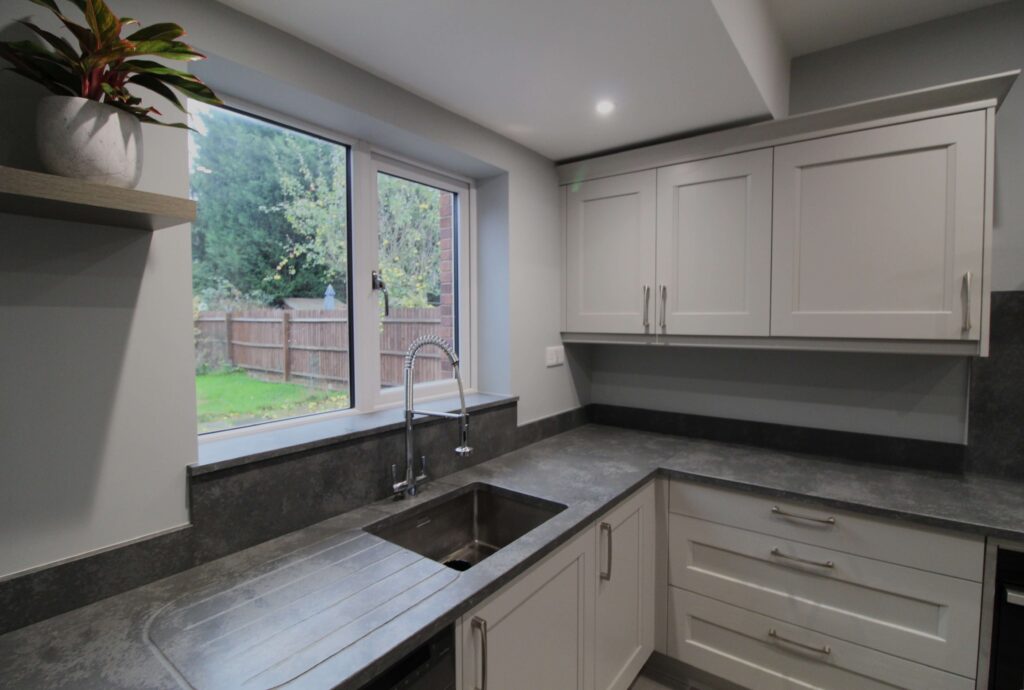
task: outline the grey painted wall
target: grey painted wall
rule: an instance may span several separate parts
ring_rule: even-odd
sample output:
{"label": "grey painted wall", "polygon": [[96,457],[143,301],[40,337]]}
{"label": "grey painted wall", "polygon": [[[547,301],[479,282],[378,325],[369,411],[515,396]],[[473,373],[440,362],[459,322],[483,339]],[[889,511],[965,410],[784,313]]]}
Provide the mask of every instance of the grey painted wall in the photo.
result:
{"label": "grey painted wall", "polygon": [[[899,30],[797,58],[791,63],[790,110],[795,113],[1024,67],[1024,2],[1013,0],[997,5]],[[993,255],[993,289],[1000,291],[1024,289],[1024,173],[1024,79],[1018,79],[996,116],[996,174]]]}
{"label": "grey painted wall", "polygon": [[792,352],[658,347],[596,346],[588,353],[590,398],[592,402],[720,417],[959,443],[965,440],[969,367],[963,358],[814,352]]}
{"label": "grey painted wall", "polygon": [[[189,226],[181,226],[152,233],[0,215],[3,243],[0,253],[0,454],[0,576],[142,537],[187,523],[185,466],[196,457],[192,348]],[[6,71],[0,74],[0,163],[35,168],[33,117],[36,100],[46,92]],[[146,127],[142,190],[181,195],[188,194],[186,134],[180,130]],[[22,35],[10,27],[11,20],[35,13],[27,2],[0,4],[0,36]],[[174,107],[159,105],[164,113],[173,115]],[[129,11],[148,18],[144,7]]]}

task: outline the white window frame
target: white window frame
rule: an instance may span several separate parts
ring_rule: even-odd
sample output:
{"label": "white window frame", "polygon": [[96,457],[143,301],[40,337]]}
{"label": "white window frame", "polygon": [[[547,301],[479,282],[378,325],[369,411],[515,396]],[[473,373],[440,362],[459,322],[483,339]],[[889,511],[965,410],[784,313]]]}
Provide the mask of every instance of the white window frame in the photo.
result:
{"label": "white window frame", "polygon": [[[350,244],[348,249],[351,264],[349,314],[352,324],[350,347],[354,350],[348,393],[354,402],[349,409],[328,411],[199,434],[199,444],[267,432],[400,406],[405,404],[401,387],[387,390],[381,388],[379,321],[383,311],[383,299],[371,290],[370,273],[378,267],[377,175],[379,171],[455,193],[458,199],[456,224],[457,264],[458,349],[464,389],[467,395],[476,391],[477,372],[475,356],[477,337],[476,323],[477,281],[475,256],[476,238],[475,186],[473,180],[427,165],[330,129],[236,98],[220,94],[228,108],[321,137],[348,147],[349,162]],[[415,384],[416,400],[447,398],[458,394],[457,383],[453,380]]]}
{"label": "white window frame", "polygon": [[[473,240],[470,219],[471,185],[467,182],[377,151],[372,151],[369,164],[362,169],[370,175],[371,200],[373,223],[368,232],[365,222],[358,231],[368,246],[365,252],[354,255],[369,261],[370,268],[363,266],[365,277],[354,267],[354,272],[359,279],[370,282],[370,271],[379,268],[378,201],[377,179],[380,172],[456,194],[454,238],[457,248],[455,268],[458,343],[453,343],[459,352],[460,368],[464,387],[473,390],[475,381],[472,368],[472,338],[466,335],[472,331],[472,291],[465,288],[471,284],[470,267],[467,257],[472,255]],[[366,377],[374,390],[356,396],[357,405],[368,394],[375,410],[404,404],[404,391],[399,387],[383,390],[380,379],[380,339],[377,325],[383,310],[379,308],[373,328],[356,331],[356,358],[361,351],[371,356],[375,366],[357,367],[360,372],[370,368],[375,375]],[[457,383],[453,379],[415,384],[417,399],[425,400],[458,395]]]}

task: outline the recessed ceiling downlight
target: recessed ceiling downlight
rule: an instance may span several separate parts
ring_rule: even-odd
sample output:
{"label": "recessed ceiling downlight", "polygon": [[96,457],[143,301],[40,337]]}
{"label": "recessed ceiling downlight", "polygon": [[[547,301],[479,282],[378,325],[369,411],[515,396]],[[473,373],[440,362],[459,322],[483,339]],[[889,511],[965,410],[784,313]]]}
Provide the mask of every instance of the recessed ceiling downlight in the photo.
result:
{"label": "recessed ceiling downlight", "polygon": [[602,116],[609,116],[615,109],[615,102],[605,99],[597,102],[595,108],[597,113]]}

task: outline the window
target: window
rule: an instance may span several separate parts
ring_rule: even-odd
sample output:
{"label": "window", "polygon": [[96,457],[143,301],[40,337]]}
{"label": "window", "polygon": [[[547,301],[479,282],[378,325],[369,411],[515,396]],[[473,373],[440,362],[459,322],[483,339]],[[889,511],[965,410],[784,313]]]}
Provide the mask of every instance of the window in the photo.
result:
{"label": "window", "polygon": [[[314,133],[312,127],[297,128],[237,111],[191,103],[190,180],[199,211],[192,230],[194,320],[198,430],[200,434],[329,412],[373,409],[401,401],[404,353],[414,338],[435,334],[452,344],[464,361],[468,352],[468,299],[460,299],[460,288],[468,287],[468,261],[460,261],[468,236],[468,184],[461,181]],[[417,396],[444,395],[454,391],[451,367],[437,349],[422,350],[416,369]],[[390,310],[385,315],[384,300],[371,291],[370,274],[377,269],[388,287]],[[350,214],[351,208],[376,209],[376,214]],[[470,389],[469,367],[462,365],[463,380]],[[353,187],[366,198],[353,198]]]}
{"label": "window", "polygon": [[[378,170],[376,178],[378,219],[378,267],[390,293],[390,314],[383,316],[380,330],[381,386],[386,389],[403,385],[403,367],[404,353],[415,339],[424,335],[437,335],[458,348],[456,302],[457,274],[457,195],[452,192]],[[420,383],[451,379],[452,370],[448,359],[437,349],[420,351],[413,381]]]}

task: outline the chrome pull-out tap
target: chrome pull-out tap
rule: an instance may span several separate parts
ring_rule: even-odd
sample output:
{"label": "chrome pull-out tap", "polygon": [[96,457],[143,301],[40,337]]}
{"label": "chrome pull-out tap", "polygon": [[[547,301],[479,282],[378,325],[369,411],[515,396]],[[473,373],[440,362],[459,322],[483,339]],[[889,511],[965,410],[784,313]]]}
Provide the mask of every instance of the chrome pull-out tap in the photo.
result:
{"label": "chrome pull-out tap", "polygon": [[[405,405],[405,435],[406,459],[405,478],[399,482],[397,475],[397,466],[392,465],[392,489],[396,496],[415,495],[420,484],[427,479],[427,461],[424,455],[421,462],[421,473],[417,476],[414,470],[413,420],[417,415],[439,417],[459,420],[460,442],[454,451],[461,457],[467,457],[473,452],[469,444],[469,417],[466,409],[463,383],[461,377],[458,357],[450,345],[438,336],[429,335],[418,338],[411,344],[406,353],[404,367]],[[433,345],[442,350],[450,361],[458,387],[460,402],[460,410],[458,414],[414,409],[413,372],[418,351],[426,345]]]}

